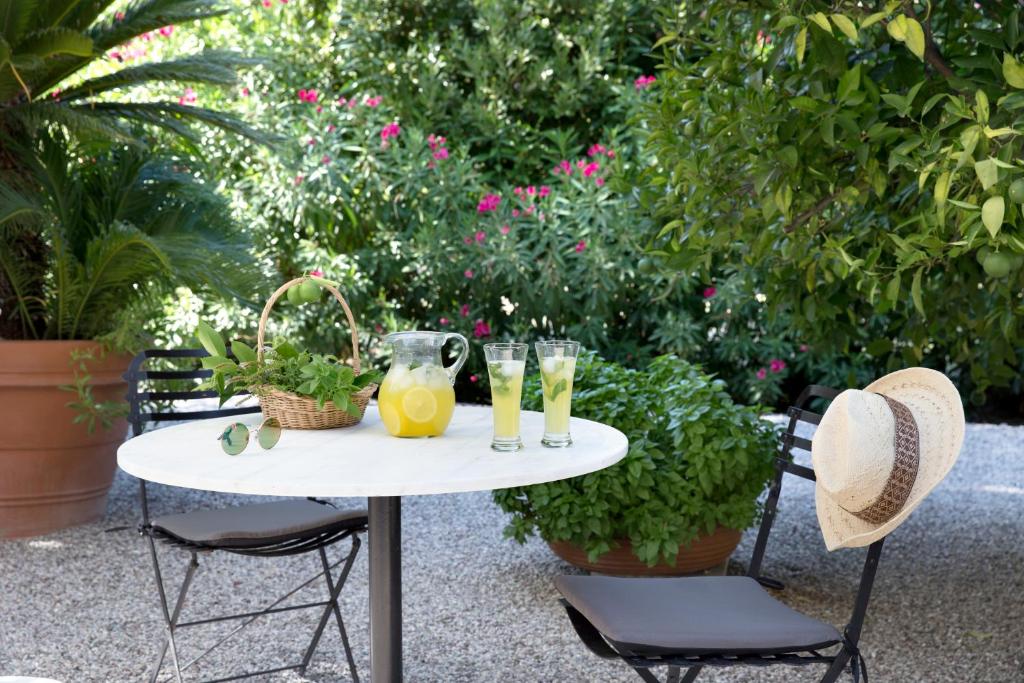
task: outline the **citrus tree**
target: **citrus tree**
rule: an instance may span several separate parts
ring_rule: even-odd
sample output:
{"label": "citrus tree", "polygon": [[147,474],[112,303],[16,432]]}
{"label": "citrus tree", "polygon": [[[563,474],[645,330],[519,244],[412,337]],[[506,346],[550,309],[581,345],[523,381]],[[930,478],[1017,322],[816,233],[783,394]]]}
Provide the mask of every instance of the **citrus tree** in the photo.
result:
{"label": "citrus tree", "polygon": [[659,221],[651,246],[670,267],[741,285],[792,326],[813,351],[854,356],[879,371],[909,364],[928,364],[947,370],[980,401],[991,386],[1018,388],[1024,273],[1024,160],[1020,157],[1024,123],[1024,50],[1020,9],[1014,2],[743,2],[688,3],[666,20],[666,33],[657,46],[664,59],[658,82],[662,98],[646,114],[659,164],[648,172],[641,194]]}

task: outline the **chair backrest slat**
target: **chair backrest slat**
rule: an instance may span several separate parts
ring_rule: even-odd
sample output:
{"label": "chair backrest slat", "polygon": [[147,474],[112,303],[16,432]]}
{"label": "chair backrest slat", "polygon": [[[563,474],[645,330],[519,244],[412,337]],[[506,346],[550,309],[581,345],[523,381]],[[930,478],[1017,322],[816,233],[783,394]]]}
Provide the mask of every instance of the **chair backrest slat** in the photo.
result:
{"label": "chair backrest slat", "polygon": [[[133,360],[125,377],[129,385],[129,418],[133,437],[141,434],[149,423],[194,420],[254,413],[260,410],[257,405],[246,406],[190,409],[187,404],[194,401],[206,401],[217,396],[216,391],[182,389],[180,383],[209,378],[213,372],[196,367],[185,369],[148,369],[147,364],[154,359],[200,359],[209,355],[204,349],[150,349],[137,354]],[[165,388],[158,386],[160,382],[179,383],[179,386],[171,385]]]}

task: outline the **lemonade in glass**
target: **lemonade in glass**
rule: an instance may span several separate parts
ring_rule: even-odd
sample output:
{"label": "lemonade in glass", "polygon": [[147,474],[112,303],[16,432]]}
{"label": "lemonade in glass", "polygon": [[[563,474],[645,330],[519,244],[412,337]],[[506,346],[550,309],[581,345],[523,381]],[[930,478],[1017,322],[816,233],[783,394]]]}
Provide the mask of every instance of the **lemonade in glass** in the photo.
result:
{"label": "lemonade in glass", "polygon": [[[454,378],[468,356],[468,344],[461,334],[426,331],[394,332],[385,338],[385,342],[392,344],[394,349],[391,366],[380,387],[377,402],[380,418],[390,435],[400,437],[421,437],[440,436],[448,426],[455,408]],[[462,351],[451,366],[443,367],[441,356],[442,347],[450,338],[462,343]]]}
{"label": "lemonade in glass", "polygon": [[559,341],[551,341],[537,342],[535,346],[539,361],[542,386],[545,429],[541,444],[555,448],[571,446],[570,425],[571,401],[576,360],[579,349],[579,342]]}
{"label": "lemonade in glass", "polygon": [[494,429],[491,447],[497,451],[515,451],[523,447],[520,435],[520,409],[525,363],[528,348],[527,344],[511,343],[493,343],[484,346],[492,398]]}

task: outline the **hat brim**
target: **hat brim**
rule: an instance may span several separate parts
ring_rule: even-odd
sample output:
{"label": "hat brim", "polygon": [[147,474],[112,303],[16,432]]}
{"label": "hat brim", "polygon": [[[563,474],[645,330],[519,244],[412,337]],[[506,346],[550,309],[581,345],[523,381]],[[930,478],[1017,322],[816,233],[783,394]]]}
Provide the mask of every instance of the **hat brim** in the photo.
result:
{"label": "hat brim", "polygon": [[886,395],[908,406],[917,421],[920,435],[920,459],[917,477],[907,501],[899,513],[882,525],[870,523],[843,509],[819,483],[815,487],[816,512],[827,548],[831,551],[844,547],[862,547],[886,536],[901,524],[950,471],[959,455],[964,436],[965,422],[961,399],[954,385],[943,373],[925,368],[910,368],[889,374],[868,385],[864,391]]}

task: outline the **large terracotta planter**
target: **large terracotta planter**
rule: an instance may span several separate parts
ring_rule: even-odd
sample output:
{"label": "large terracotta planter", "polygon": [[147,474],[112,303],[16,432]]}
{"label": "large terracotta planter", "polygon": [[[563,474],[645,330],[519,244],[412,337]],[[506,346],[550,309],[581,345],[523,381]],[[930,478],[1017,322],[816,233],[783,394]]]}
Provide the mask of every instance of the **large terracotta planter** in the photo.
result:
{"label": "large terracotta planter", "polygon": [[[105,512],[107,494],[112,481],[116,463],[116,448],[126,437],[126,422],[119,419],[109,431],[98,426],[91,435],[85,424],[72,423],[77,413],[66,405],[76,395],[58,387],[73,384],[72,351],[77,350],[98,349],[95,343],[79,341],[0,341],[0,538],[40,535],[100,518]],[[88,363],[96,401],[121,400],[127,392],[123,377],[131,358],[109,353],[105,358]]]}
{"label": "large terracotta planter", "polygon": [[633,554],[629,539],[619,541],[618,547],[600,556],[596,562],[590,562],[585,551],[577,545],[559,540],[548,544],[558,557],[575,566],[596,573],[617,576],[679,576],[701,572],[721,565],[731,556],[743,535],[740,531],[720,527],[713,533],[706,536],[698,536],[689,546],[680,548],[675,567],[662,562],[650,568]]}

